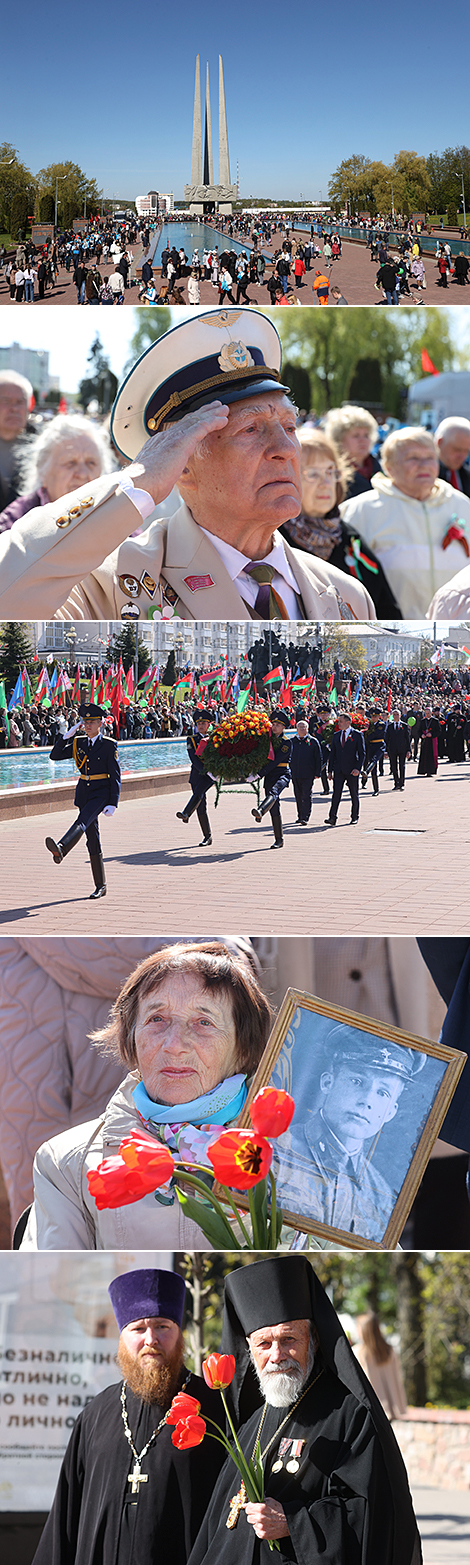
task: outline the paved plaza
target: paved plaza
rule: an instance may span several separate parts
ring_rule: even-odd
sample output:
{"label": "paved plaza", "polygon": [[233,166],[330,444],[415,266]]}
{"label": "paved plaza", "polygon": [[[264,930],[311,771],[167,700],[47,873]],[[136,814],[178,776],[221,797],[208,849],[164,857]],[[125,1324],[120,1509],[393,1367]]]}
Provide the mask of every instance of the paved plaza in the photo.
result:
{"label": "paved plaza", "polygon": [[[333,261],[330,277],[330,286],[338,285],[349,305],[383,305],[382,295],[374,287],[379,262],[371,263],[370,252],[365,246],[344,240],[341,259]],[[461,305],[470,302],[470,292],[451,278],[446,289],[438,285],[438,274],[434,253],[424,256],[427,288],[422,292],[410,282],[410,295],[403,294],[401,304],[411,306],[421,299],[425,305]],[[44,301],[35,300],[33,308],[62,305],[76,306],[76,290],[71,273],[61,267],[57,287],[47,290]],[[322,257],[311,263],[311,271],[306,271],[302,287],[293,289],[301,305],[310,306],[314,303],[313,286],[316,268],[323,269]],[[270,307],[271,301],[266,285],[259,286],[249,283],[248,288],[248,299],[259,306]],[[216,307],[218,301],[218,291],[210,282],[202,280],[200,284],[200,305]],[[230,238],[214,230],[214,245],[218,246],[220,255],[224,249],[230,249]],[[11,304],[9,289],[3,274],[0,278],[0,305]],[[136,306],[138,302],[138,288],[134,286],[125,290],[124,305]],[[183,288],[183,303],[188,304],[188,277],[180,280],[179,286]],[[109,261],[105,265],[102,261],[99,269],[102,277],[114,269]],[[132,246],[136,265],[140,264],[141,246]],[[281,235],[276,234],[271,253],[281,245]],[[156,268],[155,277],[159,284],[160,270]],[[299,232],[298,237],[305,242],[306,234]],[[290,277],[288,284],[294,286],[294,278]],[[268,263],[266,270],[271,275],[271,268]],[[330,307],[333,302],[330,295]]]}
{"label": "paved plaza", "polygon": [[1,885],[0,900],[0,933],[22,935],[147,933],[153,930],[169,935],[219,934],[251,928],[260,934],[410,935],[464,935],[470,923],[468,885],[470,764],[441,764],[436,778],[417,778],[415,763],[409,763],[405,793],[395,792],[390,777],[383,777],[379,797],[372,797],[370,781],[362,799],[359,825],[349,825],[349,802],[344,795],[335,830],[323,825],[330,801],[315,787],[311,822],[307,828],[295,827],[296,809],[291,787],[283,794],[284,850],[269,852],[272,835],[269,816],[257,827],[251,816],[253,793],[223,794],[216,811],[208,794],[214,846],[205,850],[198,847],[201,833],[195,816],[186,827],[175,817],[182,806],[181,793],[124,802],[112,821],[101,821],[108,880],[108,897],[90,905],[91,874],[84,842],[57,868],[44,847],[45,834],[60,836],[73,819],[70,811],[3,822],[0,826]]}
{"label": "paved plaza", "polygon": [[450,1491],[411,1485],[414,1505],[422,1541],[424,1565],[467,1565],[470,1557],[470,1493],[463,1491]]}

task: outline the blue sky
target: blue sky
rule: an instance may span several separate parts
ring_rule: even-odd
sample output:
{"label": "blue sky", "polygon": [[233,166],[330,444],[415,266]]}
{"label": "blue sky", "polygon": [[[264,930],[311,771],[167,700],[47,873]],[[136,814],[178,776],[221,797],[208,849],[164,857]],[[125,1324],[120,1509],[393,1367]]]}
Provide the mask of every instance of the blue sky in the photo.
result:
{"label": "blue sky", "polygon": [[[181,194],[190,174],[195,58],[199,51],[203,81],[206,58],[210,64],[213,137],[217,141],[218,53],[223,54],[232,180],[239,160],[241,194],[326,196],[329,175],[341,159],[356,151],[388,162],[402,147],[425,153],[468,141],[467,93],[454,51],[447,62],[444,13],[434,0],[428,6],[394,10],[363,0],[360,6],[341,0],[327,11],[272,0],[269,6],[217,7],[204,1],[136,10],[121,0],[86,11],[26,0],[20,14],[6,6],[2,20],[2,138],[11,141],[33,173],[52,162],[72,159],[109,194],[133,196],[153,187]],[[456,34],[459,60],[467,58],[470,27],[461,9]]]}

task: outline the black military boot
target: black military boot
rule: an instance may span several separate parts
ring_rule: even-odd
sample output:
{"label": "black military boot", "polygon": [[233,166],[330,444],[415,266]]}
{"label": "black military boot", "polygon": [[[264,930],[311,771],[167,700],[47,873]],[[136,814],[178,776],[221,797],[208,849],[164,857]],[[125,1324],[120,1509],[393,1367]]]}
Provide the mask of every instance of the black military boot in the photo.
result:
{"label": "black military boot", "polygon": [[104,864],[103,858],[101,852],[95,855],[90,854],[90,863],[95,886],[94,892],[90,894],[90,900],[96,900],[105,896],[107,891]]}
{"label": "black military boot", "polygon": [[60,864],[67,855],[79,841],[83,835],[83,827],[76,821],[58,842],[50,837],[46,837],[45,842],[46,847],[53,857],[55,863]]}
{"label": "black military boot", "polygon": [[176,812],[176,818],[180,819],[186,824],[188,823],[191,816],[198,807],[198,799],[192,799],[184,809],[185,810]]}
{"label": "black military boot", "polygon": [[203,839],[199,846],[203,847],[212,845],[212,838],[205,799],[197,805],[197,813],[200,826],[203,833]]}
{"label": "black military boot", "polygon": [[272,807],[276,803],[276,799],[273,794],[269,794],[264,800],[262,805],[257,808],[253,808],[251,812],[257,823],[261,822],[262,818]]}
{"label": "black military boot", "polygon": [[284,844],[283,841],[282,822],[280,817],[272,816],[272,822],[275,840],[271,845],[271,850],[282,848]]}

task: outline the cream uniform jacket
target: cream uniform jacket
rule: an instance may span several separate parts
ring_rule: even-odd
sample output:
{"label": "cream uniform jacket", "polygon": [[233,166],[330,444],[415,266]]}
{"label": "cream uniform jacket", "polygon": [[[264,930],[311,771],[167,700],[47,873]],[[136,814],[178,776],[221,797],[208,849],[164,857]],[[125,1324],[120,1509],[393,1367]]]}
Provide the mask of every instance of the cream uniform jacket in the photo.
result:
{"label": "cream uniform jacket", "polygon": [[[214,547],[199,527],[183,501],[171,517],[159,515],[158,506],[146,531],[130,537],[139,522],[135,506],[118,488],[119,474],[104,476],[56,502],[31,510],[0,538],[0,619],[127,619],[125,606],[131,604],[140,612],[128,616],[144,620],[164,608],[166,618],[174,611],[181,619],[256,619],[241,597]],[[285,552],[296,579],[306,619],[376,619],[375,608],[367,591],[349,575],[307,553],[285,546]],[[281,542],[280,534],[274,533],[275,542]]]}

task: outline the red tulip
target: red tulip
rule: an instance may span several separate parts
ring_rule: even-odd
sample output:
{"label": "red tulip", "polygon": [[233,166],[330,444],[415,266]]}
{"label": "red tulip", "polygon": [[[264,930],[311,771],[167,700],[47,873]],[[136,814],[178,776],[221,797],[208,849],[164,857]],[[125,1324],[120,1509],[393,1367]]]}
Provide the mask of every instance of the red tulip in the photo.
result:
{"label": "red tulip", "polygon": [[233,1355],[224,1355],[214,1352],[202,1363],[202,1370],[205,1382],[211,1389],[223,1391],[231,1384],[235,1372],[236,1362]]}
{"label": "red tulip", "polygon": [[138,1171],[148,1179],[153,1180],[148,1187],[154,1190],[168,1181],[173,1173],[175,1165],[173,1157],[167,1146],[161,1143],[151,1136],[139,1130],[135,1130],[121,1142],[119,1151],[124,1162],[128,1169]]}
{"label": "red tulip", "polygon": [[250,1116],[255,1132],[262,1135],[276,1137],[284,1133],[290,1124],[295,1110],[295,1102],[290,1094],[282,1090],[267,1087],[260,1090],[249,1108]]}
{"label": "red tulip", "polygon": [[87,1172],[89,1190],[99,1210],[118,1207],[136,1202],[156,1188],[155,1172],[146,1175],[137,1169],[130,1170],[120,1156],[116,1155],[103,1160],[96,1169]]}
{"label": "red tulip", "polygon": [[171,1437],[173,1444],[180,1450],[184,1450],[195,1446],[199,1444],[203,1441],[206,1430],[206,1424],[204,1419],[197,1415],[192,1414],[177,1423]]}
{"label": "red tulip", "polygon": [[170,1408],[166,1416],[166,1422],[169,1424],[176,1424],[190,1416],[199,1414],[201,1405],[197,1399],[181,1391],[174,1397]]}
{"label": "red tulip", "polygon": [[213,1166],[215,1175],[219,1182],[241,1191],[250,1189],[268,1174],[272,1159],[273,1151],[269,1142],[262,1136],[258,1136],[242,1130],[230,1130],[222,1132],[218,1139],[208,1147],[207,1154]]}

